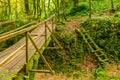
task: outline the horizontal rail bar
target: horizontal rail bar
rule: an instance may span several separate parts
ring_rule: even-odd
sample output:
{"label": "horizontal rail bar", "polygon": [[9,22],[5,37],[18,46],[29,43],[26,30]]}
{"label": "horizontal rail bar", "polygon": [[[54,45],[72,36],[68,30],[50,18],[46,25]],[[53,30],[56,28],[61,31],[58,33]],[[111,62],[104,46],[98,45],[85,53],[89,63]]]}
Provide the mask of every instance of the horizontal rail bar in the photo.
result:
{"label": "horizontal rail bar", "polygon": [[33,21],[35,22],[28,23],[24,25],[23,25],[20,27],[7,32],[0,34],[0,36],[3,36],[14,32],[26,27],[27,26],[32,25],[30,24],[34,24],[38,21]]}
{"label": "horizontal rail bar", "polygon": [[26,18],[30,18],[35,16],[33,15],[32,15],[22,18],[14,20],[13,20],[8,21],[0,22],[0,26],[1,25],[7,24],[15,22],[26,19]]}
{"label": "horizontal rail bar", "polygon": [[[17,52],[25,46],[27,44],[25,44],[23,45],[13,53],[3,61],[1,63],[0,61],[0,66],[4,65],[7,61],[11,59],[15,54]],[[40,36],[43,36],[41,35],[45,33],[44,32],[40,34],[36,37],[32,39],[34,39],[35,42]],[[6,55],[7,54],[1,54],[1,51],[0,53],[0,58]],[[30,41],[28,41],[29,46],[30,45]],[[31,34],[31,36],[32,36],[32,35]]]}
{"label": "horizontal rail bar", "polygon": [[0,42],[4,41],[16,36],[24,33],[34,29],[38,27],[40,25],[46,22],[47,21],[51,20],[54,16],[53,14],[52,16],[51,16],[43,21],[37,24],[27,28],[17,31],[7,35],[1,36],[0,37]]}
{"label": "horizontal rail bar", "polygon": [[48,70],[38,70],[32,69],[28,71],[32,72],[36,72],[45,73],[50,73],[52,71]]}

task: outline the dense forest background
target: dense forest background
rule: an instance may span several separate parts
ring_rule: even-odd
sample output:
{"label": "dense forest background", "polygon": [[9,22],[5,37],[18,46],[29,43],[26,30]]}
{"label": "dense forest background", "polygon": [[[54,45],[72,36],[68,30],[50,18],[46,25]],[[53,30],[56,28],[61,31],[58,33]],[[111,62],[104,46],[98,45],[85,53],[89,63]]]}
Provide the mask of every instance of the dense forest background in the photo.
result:
{"label": "dense forest background", "polygon": [[[46,18],[47,18],[51,15],[55,14],[55,21],[57,26],[56,31],[54,34],[56,38],[61,42],[59,43],[63,46],[63,50],[46,50],[43,54],[49,62],[56,73],[65,75],[68,77],[72,77],[77,80],[78,79],[83,77],[83,80],[87,79],[90,80],[119,80],[120,78],[120,26],[120,1],[118,0],[0,0],[0,32],[1,34],[20,27],[23,25],[28,25],[25,27],[29,27],[34,24],[41,21]],[[86,29],[90,36],[99,47],[105,54],[109,60],[107,65],[102,62],[102,61],[98,60],[96,56],[90,50],[90,49],[81,36],[81,34],[76,31],[76,27],[77,28],[81,29],[82,27]],[[9,47],[18,41],[26,35],[20,35],[18,36],[10,39],[6,41],[0,43],[0,51],[2,51]],[[24,79],[25,70],[21,70],[17,77],[15,77],[15,79],[20,78]],[[36,67],[39,69],[46,68],[45,64],[41,64],[41,58],[39,62],[40,64]],[[56,46],[56,44],[55,44],[51,41],[49,45],[50,46]],[[35,75],[35,73],[31,73],[33,79]],[[34,65],[29,67],[34,68]]]}
{"label": "dense forest background", "polygon": [[[46,16],[57,12],[57,13],[62,15],[64,17],[69,14],[71,13],[72,15],[76,12],[81,11],[82,13],[85,9],[86,8],[91,9],[87,7],[91,4],[92,6],[91,5],[92,9],[92,12],[96,12],[103,11],[106,9],[115,8],[113,7],[119,4],[117,0],[4,0],[0,0],[0,21],[11,20],[23,17],[27,15],[33,15],[33,14],[40,17],[44,17]],[[90,2],[92,1],[92,3]]]}
{"label": "dense forest background", "polygon": [[1,13],[0,19],[1,21],[15,19],[28,15],[32,15],[33,14],[39,16],[44,16],[49,14],[53,14],[50,12],[54,12],[55,14],[55,8],[57,9],[56,11],[59,9],[63,10],[59,7],[64,7],[68,5],[67,3],[66,5],[67,2],[72,3],[70,2],[74,2],[74,5],[77,5],[78,1],[78,0],[69,1],[59,0],[1,0],[0,3],[0,15]]}

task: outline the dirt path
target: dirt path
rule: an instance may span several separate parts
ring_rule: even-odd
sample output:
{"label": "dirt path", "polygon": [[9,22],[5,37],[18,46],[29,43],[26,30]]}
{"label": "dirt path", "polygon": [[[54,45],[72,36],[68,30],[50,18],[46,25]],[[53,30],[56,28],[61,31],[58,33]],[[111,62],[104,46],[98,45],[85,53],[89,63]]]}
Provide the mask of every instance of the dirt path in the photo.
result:
{"label": "dirt path", "polygon": [[[73,72],[70,77],[67,77],[67,74],[60,74],[54,75],[42,73],[36,73],[34,80],[92,80],[91,77],[91,73],[87,73],[83,75],[80,74],[82,73],[78,71],[79,72]],[[75,27],[81,23],[79,22],[81,22],[89,17],[85,16],[85,17],[81,17],[77,19],[74,19],[68,22],[65,22],[66,27],[65,27],[63,31],[62,29],[63,32],[62,33],[66,34],[70,34],[68,33],[72,31],[77,28]],[[83,62],[84,63],[78,64],[75,65],[78,66],[82,66],[83,71],[84,70],[88,70],[88,72],[90,72],[90,68],[95,67],[95,65],[92,66],[92,61],[91,63],[89,59],[88,61],[88,57],[86,57]],[[77,76],[77,79],[75,75],[82,75],[81,76],[79,79]]]}
{"label": "dirt path", "polygon": [[[82,72],[78,71],[76,71],[72,73],[71,74],[68,78],[68,75],[66,74],[61,74],[63,73],[54,75],[42,73],[36,73],[35,78],[34,80],[94,80],[93,77],[93,70],[94,72],[97,66],[97,63],[93,58],[91,54],[86,54],[84,57],[84,58],[83,62],[82,62],[78,64],[74,64],[77,66],[81,68],[81,70],[83,70]],[[88,16],[83,16],[85,17],[81,17],[77,19],[74,19],[68,22],[65,22],[66,26],[63,31],[62,33],[67,34],[77,28],[75,27],[81,23],[79,22],[84,22],[82,21],[88,18]],[[110,75],[114,76],[118,75],[118,67],[120,70],[120,65],[116,64],[109,64],[107,65],[106,65],[105,69],[108,70]],[[102,17],[110,15],[109,12],[107,12],[103,14]]]}
{"label": "dirt path", "polygon": [[69,79],[64,75],[63,74],[55,75],[48,74],[42,73],[37,73],[34,80],[71,80]]}
{"label": "dirt path", "polygon": [[[93,76],[89,73],[82,75],[79,73],[81,72],[76,72],[72,75],[70,76],[72,77],[67,77],[67,75],[63,74],[56,75],[46,74],[41,74],[43,73],[36,74],[35,79],[33,80],[93,80],[92,77]],[[80,77],[78,79],[77,75],[80,75]],[[74,76],[75,74],[76,76]]]}
{"label": "dirt path", "polygon": [[[67,74],[69,73],[65,74],[62,74],[62,73],[54,75],[42,73],[36,73],[35,79],[33,80],[95,80],[94,77],[94,73],[93,73],[95,70],[97,66],[97,65],[96,61],[92,58],[92,55],[88,54],[87,53],[84,57],[84,60],[80,63],[75,65],[78,66],[83,70],[81,71],[75,71],[71,73]],[[116,79],[116,77],[120,77],[120,67],[120,62],[116,63],[114,63],[106,64],[104,69],[102,74],[101,72],[100,75],[103,74],[106,76],[107,74],[109,78],[110,75],[111,77],[111,79],[105,79],[107,78],[102,79],[104,78],[100,79],[96,79],[96,80],[120,80],[120,78],[118,79],[118,78]],[[104,72],[105,70],[105,74]]]}
{"label": "dirt path", "polygon": [[72,19],[71,21],[65,22],[66,27],[64,28],[63,33],[65,34],[70,32],[76,29],[76,28],[80,23],[81,22],[82,22],[88,18],[88,16],[82,16],[84,17],[80,17],[76,19]]}

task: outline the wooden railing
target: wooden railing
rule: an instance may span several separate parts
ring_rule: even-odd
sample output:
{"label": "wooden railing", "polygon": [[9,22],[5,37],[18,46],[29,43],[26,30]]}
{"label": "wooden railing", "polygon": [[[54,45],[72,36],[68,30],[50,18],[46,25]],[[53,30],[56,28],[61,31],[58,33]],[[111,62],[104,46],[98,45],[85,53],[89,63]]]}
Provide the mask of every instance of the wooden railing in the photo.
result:
{"label": "wooden railing", "polygon": [[[26,62],[25,61],[26,65],[26,75],[30,74],[28,73],[32,71],[33,72],[37,72],[35,71],[40,72],[44,72],[43,70],[30,70],[28,69],[28,65],[27,65],[30,58],[29,55],[29,48],[28,50],[29,46],[30,41],[31,42],[36,50],[39,54],[43,62],[45,63],[52,74],[54,74],[54,72],[51,67],[48,63],[43,55],[40,51],[39,48],[35,42],[36,41],[35,38],[31,38],[34,36],[37,36],[37,38],[43,36],[45,37],[45,47],[47,47],[48,34],[52,36],[50,37],[54,37],[53,38],[58,45],[61,50],[62,48],[62,47],[59,43],[58,41],[53,34],[55,28],[53,27],[54,15],[51,16],[43,21],[35,24],[36,25],[33,25],[29,27],[24,27],[27,25],[32,24],[30,23],[25,25],[11,31],[1,34],[0,35],[0,42],[2,42],[14,37],[19,36],[17,35],[25,34],[26,38],[25,39],[25,45],[23,45],[25,48],[25,54],[26,60],[25,58]],[[39,26],[43,24],[45,24],[45,32],[40,33],[42,34],[36,35],[32,35],[30,32],[35,29],[42,26]],[[11,57],[10,55],[10,59],[8,56],[8,59],[4,60],[0,65],[0,67],[4,65],[5,63],[6,65],[6,62],[10,60],[12,56],[14,56],[13,54]],[[0,58],[1,58],[7,54],[2,53],[2,55],[0,51]],[[51,22],[52,26],[50,28],[47,23],[48,21]],[[54,49],[59,47],[56,47],[52,49]],[[45,72],[49,72],[50,71],[45,71]],[[49,48],[51,48],[50,46]]]}
{"label": "wooden railing", "polygon": [[[0,36],[7,35],[13,33],[14,31],[18,31],[18,30],[22,29],[31,25],[33,25],[39,21],[37,20],[32,19],[34,18],[34,15],[30,15],[28,16],[14,20],[7,21],[1,22],[0,23],[0,30],[1,28],[0,32]],[[6,49],[8,47],[4,47],[4,44],[7,42],[5,41],[1,43],[0,47],[0,51],[2,51]],[[17,36],[13,38],[13,40],[12,44],[16,43],[19,39]],[[23,22],[22,25],[21,27],[21,23],[20,25],[19,22]],[[25,22],[22,21],[26,20],[25,21]],[[9,46],[11,46],[10,44]],[[32,22],[31,23],[31,21],[32,21]],[[20,26],[20,27],[19,28],[19,26]],[[23,36],[23,35],[22,34],[22,36]]]}
{"label": "wooden railing", "polygon": [[[0,35],[0,42],[10,39],[11,38],[21,34],[25,33],[34,29],[37,28],[38,26],[41,25],[42,23],[45,23],[45,22],[50,20],[53,19],[54,15],[51,16],[51,17],[47,18],[47,19],[39,23],[37,23],[37,25],[33,25],[34,26],[28,27],[28,28],[24,28],[26,26],[28,25],[31,24],[30,22],[29,24],[22,26],[22,28],[24,28],[24,29],[21,29],[21,27],[11,31],[7,32]],[[5,35],[2,35],[5,34]],[[9,23],[9,22],[8,23]],[[20,29],[21,29],[21,30]]]}
{"label": "wooden railing", "polygon": [[34,15],[30,15],[23,18],[21,18],[14,20],[7,21],[1,22],[0,21],[0,25],[3,25],[11,23],[18,22],[18,21],[30,18],[34,17]]}

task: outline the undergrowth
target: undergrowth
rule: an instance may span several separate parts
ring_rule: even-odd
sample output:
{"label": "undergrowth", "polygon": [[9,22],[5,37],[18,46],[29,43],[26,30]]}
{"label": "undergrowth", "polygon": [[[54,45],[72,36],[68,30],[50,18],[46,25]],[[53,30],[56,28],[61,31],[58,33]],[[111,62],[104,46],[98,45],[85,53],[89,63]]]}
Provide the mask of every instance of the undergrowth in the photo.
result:
{"label": "undergrowth", "polygon": [[120,24],[120,20],[119,17],[115,17],[113,15],[112,17],[100,18],[95,17],[91,19],[86,20],[86,21],[81,24],[80,25],[80,26],[85,28],[89,33],[92,38],[97,44],[100,48],[102,48],[108,57],[114,61],[117,62],[120,60],[120,54],[119,56],[120,52],[120,26],[119,28]]}
{"label": "undergrowth", "polygon": [[[74,70],[78,69],[80,68],[77,68],[75,64],[81,62],[83,60],[83,56],[84,50],[82,46],[84,45],[77,39],[80,38],[76,36],[78,35],[72,35],[76,33],[75,32],[72,32],[70,35],[64,34],[60,36],[57,34],[55,34],[57,38],[60,42],[60,43],[63,47],[63,50],[46,50],[44,54],[44,55],[48,57],[46,58],[50,61],[53,61],[49,63],[53,66],[53,69],[57,72],[64,72],[62,73],[70,72]],[[54,43],[51,42],[49,46],[53,46]],[[56,44],[55,46],[57,46]]]}
{"label": "undergrowth", "polygon": [[[86,52],[89,53],[89,51],[88,47],[84,42],[81,36],[74,31],[73,31],[68,34],[61,33],[65,26],[64,27],[60,27],[57,29],[57,33],[55,33],[55,35],[60,42],[64,49],[62,50],[46,50],[44,54],[46,58],[52,66],[55,71],[59,73],[67,73],[68,76],[72,76],[71,75],[77,78],[83,75],[85,76],[87,74],[86,70],[84,73],[80,67],[76,66],[77,63],[81,63],[83,60],[84,56]],[[117,13],[112,16],[103,18],[99,17],[94,17],[90,19],[88,19],[82,23],[81,22],[80,27],[84,27],[88,32],[92,38],[96,43],[105,53],[109,58],[112,61],[118,63],[120,59],[120,26],[119,28],[120,24],[119,13]],[[107,69],[105,69],[103,65],[98,65],[98,67],[94,70],[91,73],[91,78],[97,80],[118,80],[120,79],[120,75],[112,76]],[[57,45],[51,42],[49,46],[57,46]],[[75,73],[74,75],[74,71],[80,71],[80,73]],[[64,25],[63,23],[62,26]],[[73,74],[70,74],[71,73]]]}

